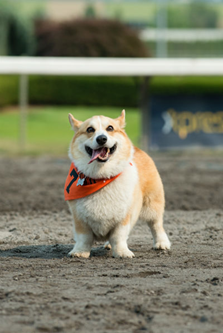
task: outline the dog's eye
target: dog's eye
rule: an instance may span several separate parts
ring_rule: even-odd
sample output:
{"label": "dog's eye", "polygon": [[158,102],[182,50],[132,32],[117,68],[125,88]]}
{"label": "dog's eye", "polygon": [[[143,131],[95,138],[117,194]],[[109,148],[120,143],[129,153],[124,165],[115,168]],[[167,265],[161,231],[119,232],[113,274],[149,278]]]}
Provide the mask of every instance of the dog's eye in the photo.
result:
{"label": "dog's eye", "polygon": [[113,126],[109,125],[106,129],[108,131],[113,131],[114,130]]}
{"label": "dog's eye", "polygon": [[96,131],[95,130],[93,127],[88,127],[87,130],[88,133],[92,133]]}

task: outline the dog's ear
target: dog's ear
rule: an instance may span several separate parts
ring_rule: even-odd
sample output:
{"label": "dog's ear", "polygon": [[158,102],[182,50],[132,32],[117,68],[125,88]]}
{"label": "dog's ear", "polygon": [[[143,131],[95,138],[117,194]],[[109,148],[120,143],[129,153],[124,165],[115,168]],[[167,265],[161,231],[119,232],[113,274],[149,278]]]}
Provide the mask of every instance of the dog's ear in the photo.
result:
{"label": "dog's ear", "polygon": [[72,127],[75,132],[78,131],[78,130],[82,123],[82,121],[79,121],[73,117],[73,115],[69,113],[69,117],[68,115],[69,121]]}
{"label": "dog's ear", "polygon": [[120,127],[123,128],[124,128],[126,124],[125,121],[125,110],[122,110],[121,115],[117,118],[114,120],[118,121]]}

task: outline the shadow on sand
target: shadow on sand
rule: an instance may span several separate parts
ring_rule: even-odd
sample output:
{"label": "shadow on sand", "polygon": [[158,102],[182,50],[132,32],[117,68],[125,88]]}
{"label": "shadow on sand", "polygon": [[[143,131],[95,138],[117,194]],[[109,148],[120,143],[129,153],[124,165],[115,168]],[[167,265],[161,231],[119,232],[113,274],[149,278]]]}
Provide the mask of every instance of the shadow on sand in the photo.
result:
{"label": "shadow on sand", "polygon": [[[20,257],[29,259],[30,258],[56,259],[60,259],[68,256],[69,251],[71,251],[73,247],[73,245],[67,245],[57,244],[55,245],[41,245],[25,246],[21,246],[14,248],[6,250],[0,250],[0,257]],[[91,251],[91,256],[105,256],[110,252],[103,247],[96,247],[98,248],[93,248]]]}

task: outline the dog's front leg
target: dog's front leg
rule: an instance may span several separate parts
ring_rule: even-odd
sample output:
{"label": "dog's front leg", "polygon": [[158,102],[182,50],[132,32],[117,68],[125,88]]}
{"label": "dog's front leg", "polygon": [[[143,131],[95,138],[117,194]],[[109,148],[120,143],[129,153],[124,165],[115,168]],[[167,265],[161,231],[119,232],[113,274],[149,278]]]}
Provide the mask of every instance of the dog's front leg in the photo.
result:
{"label": "dog's front leg", "polygon": [[88,226],[80,221],[76,218],[74,220],[74,238],[76,242],[72,251],[69,252],[69,256],[75,257],[79,257],[88,258],[90,255],[91,248],[94,240],[93,233],[89,226]]}
{"label": "dog's front leg", "polygon": [[126,258],[130,258],[134,257],[134,253],[133,252],[129,250],[127,243],[128,236],[130,231],[130,223],[129,218],[125,223],[117,225],[113,230],[109,238],[110,245],[111,243],[113,257],[117,257],[115,258],[121,257]]}

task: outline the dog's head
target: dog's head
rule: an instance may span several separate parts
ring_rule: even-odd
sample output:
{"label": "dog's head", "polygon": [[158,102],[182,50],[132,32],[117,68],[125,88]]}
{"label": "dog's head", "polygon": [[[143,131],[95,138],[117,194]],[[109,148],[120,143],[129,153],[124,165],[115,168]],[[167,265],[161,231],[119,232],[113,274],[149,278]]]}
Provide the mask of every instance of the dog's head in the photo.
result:
{"label": "dog's head", "polygon": [[103,116],[95,116],[83,122],[76,119],[69,113],[69,120],[72,127],[75,132],[75,134],[71,143],[70,148],[69,155],[71,159],[77,167],[79,171],[83,172],[86,176],[97,179],[98,178],[109,178],[118,174],[124,170],[132,158],[133,150],[132,144],[124,130],[125,124],[125,111],[123,110],[120,117],[113,119]]}

